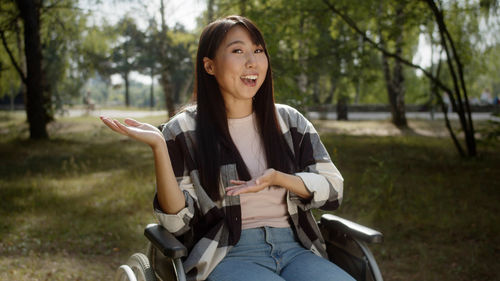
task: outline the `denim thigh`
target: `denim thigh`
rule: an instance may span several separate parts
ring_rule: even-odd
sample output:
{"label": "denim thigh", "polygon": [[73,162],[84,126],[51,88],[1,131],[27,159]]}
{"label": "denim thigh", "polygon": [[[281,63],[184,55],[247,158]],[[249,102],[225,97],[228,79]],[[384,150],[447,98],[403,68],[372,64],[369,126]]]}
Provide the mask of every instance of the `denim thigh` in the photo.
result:
{"label": "denim thigh", "polygon": [[281,272],[281,277],[288,281],[304,281],[308,280],[321,281],[355,281],[355,279],[335,264],[326,259],[315,254],[309,251],[298,256],[288,263],[285,268]]}
{"label": "denim thigh", "polygon": [[[292,229],[286,228],[261,227],[243,230],[239,242],[230,250],[226,256],[216,267],[209,276],[207,281],[252,281],[257,280],[270,281],[329,280],[353,280],[351,277],[336,265],[304,248],[298,241]],[[325,276],[325,279],[319,276]]]}

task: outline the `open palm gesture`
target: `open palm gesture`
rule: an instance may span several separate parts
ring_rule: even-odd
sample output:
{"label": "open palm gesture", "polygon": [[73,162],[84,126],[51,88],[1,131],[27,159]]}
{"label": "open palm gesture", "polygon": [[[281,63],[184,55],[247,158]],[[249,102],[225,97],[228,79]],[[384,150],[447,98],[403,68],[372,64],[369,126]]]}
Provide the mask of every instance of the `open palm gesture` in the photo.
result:
{"label": "open palm gesture", "polygon": [[131,138],[147,144],[154,148],[156,146],[161,144],[165,142],[163,135],[158,128],[150,124],[146,123],[139,122],[133,119],[129,118],[125,119],[123,124],[116,120],[106,117],[102,116],[100,117],[104,124],[114,131],[123,135],[127,136]]}
{"label": "open palm gesture", "polygon": [[230,186],[225,189],[227,195],[234,196],[246,193],[255,193],[260,191],[274,184],[275,175],[277,171],[271,168],[265,171],[261,176],[255,179],[251,179],[250,181],[232,180],[229,182],[235,185]]}

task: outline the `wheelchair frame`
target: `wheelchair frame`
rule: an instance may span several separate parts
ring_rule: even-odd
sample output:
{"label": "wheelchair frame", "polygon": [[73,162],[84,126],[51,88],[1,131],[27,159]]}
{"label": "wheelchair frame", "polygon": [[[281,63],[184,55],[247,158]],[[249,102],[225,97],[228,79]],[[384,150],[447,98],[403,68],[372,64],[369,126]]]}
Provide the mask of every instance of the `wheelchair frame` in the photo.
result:
{"label": "wheelchair frame", "polygon": [[[372,253],[366,243],[382,243],[383,235],[377,231],[331,214],[323,214],[318,224],[325,240],[329,259],[343,269],[358,281],[383,281],[380,270]],[[158,224],[150,224],[145,229],[144,233],[149,242],[146,255],[139,253],[133,254],[125,264],[120,266],[115,275],[115,281],[154,281],[158,280],[165,281],[186,281],[186,276],[182,264],[182,258],[188,255],[187,248],[162,226]]]}

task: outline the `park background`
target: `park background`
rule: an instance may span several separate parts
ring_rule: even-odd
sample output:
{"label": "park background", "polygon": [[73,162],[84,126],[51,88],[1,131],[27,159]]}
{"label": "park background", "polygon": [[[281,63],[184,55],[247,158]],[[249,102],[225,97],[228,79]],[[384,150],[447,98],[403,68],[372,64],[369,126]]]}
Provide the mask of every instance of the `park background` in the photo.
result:
{"label": "park background", "polygon": [[464,1],[280,0],[137,1],[49,0],[39,1],[7,0],[0,2],[0,194],[0,280],[98,280],[111,279],[117,266],[125,262],[130,254],[144,249],[146,240],[142,234],[145,225],[154,221],[152,206],[155,184],[152,156],[149,148],[111,132],[97,119],[101,113],[120,119],[129,116],[157,125],[164,123],[178,109],[190,101],[197,40],[203,26],[222,15],[237,14],[248,16],[262,29],[271,58],[277,102],[293,105],[312,120],[334,162],[345,178],[345,199],[336,214],[381,231],[385,238],[383,244],[370,246],[386,280],[500,280],[500,254],[500,160],[500,129],[498,97],[500,93],[500,33],[499,2],[492,0]]}

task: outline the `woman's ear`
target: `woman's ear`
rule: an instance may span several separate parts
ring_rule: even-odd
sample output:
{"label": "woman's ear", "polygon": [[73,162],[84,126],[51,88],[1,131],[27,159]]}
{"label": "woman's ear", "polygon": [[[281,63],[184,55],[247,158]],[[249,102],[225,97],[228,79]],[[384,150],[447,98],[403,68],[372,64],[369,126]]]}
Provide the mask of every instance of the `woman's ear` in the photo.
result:
{"label": "woman's ear", "polygon": [[213,60],[207,57],[204,57],[203,59],[203,63],[205,71],[209,74],[212,75],[214,75],[214,64]]}

